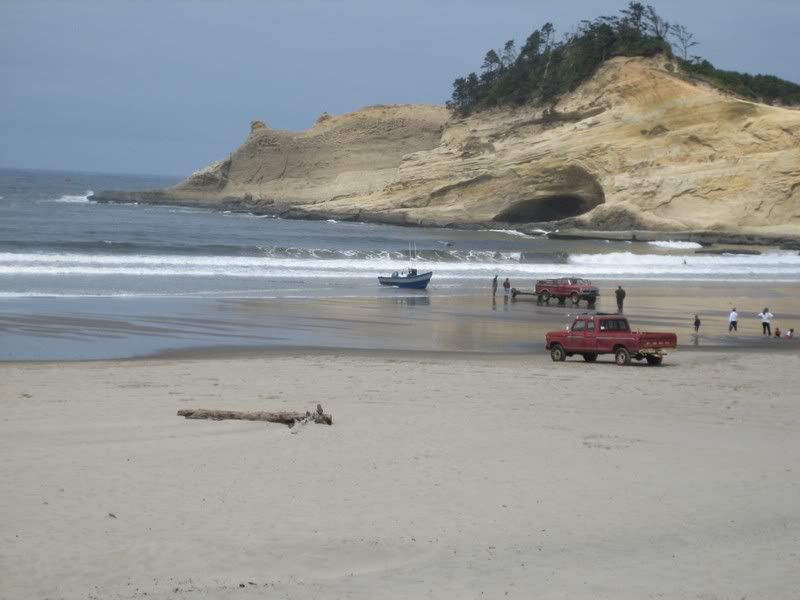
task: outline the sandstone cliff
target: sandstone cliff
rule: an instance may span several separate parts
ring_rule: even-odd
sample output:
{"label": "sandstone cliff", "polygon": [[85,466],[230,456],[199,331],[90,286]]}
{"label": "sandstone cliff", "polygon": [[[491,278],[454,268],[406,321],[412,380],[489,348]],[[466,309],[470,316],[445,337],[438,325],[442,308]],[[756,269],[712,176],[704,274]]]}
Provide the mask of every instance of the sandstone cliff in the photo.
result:
{"label": "sandstone cliff", "polygon": [[[355,219],[430,225],[510,224],[525,229],[543,224],[605,230],[712,231],[800,236],[800,111],[741,100],[675,73],[675,65],[658,58],[616,58],[605,63],[592,79],[548,110],[529,107],[480,113],[467,118],[451,118],[445,109],[427,106],[379,106],[336,117],[325,115],[310,129],[297,133],[274,131],[256,121],[246,142],[229,157],[193,174],[176,187],[136,198],[153,201],[218,204],[297,217]],[[120,195],[105,193],[98,198],[120,199]]]}

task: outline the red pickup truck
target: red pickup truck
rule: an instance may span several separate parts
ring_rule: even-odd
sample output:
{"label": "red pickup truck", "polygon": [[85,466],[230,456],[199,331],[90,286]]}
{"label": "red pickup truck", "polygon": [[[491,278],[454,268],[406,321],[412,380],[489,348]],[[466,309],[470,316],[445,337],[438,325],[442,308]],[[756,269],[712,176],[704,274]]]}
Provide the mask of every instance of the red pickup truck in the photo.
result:
{"label": "red pickup truck", "polygon": [[567,357],[579,354],[588,362],[594,362],[600,354],[614,354],[617,365],[628,365],[632,359],[645,360],[651,365],[661,365],[666,350],[677,348],[677,335],[672,333],[631,332],[627,319],[619,314],[607,314],[599,313],[595,315],[582,315],[577,317],[571,326],[564,330],[550,332],[546,333],[546,347],[550,352],[553,361],[564,361]]}
{"label": "red pickup truck", "polygon": [[535,287],[535,294],[545,302],[548,302],[551,297],[558,299],[562,304],[568,297],[575,306],[582,300],[586,300],[590,306],[594,305],[599,294],[598,288],[593,286],[591,282],[585,279],[574,277],[566,277],[564,278],[537,280]]}

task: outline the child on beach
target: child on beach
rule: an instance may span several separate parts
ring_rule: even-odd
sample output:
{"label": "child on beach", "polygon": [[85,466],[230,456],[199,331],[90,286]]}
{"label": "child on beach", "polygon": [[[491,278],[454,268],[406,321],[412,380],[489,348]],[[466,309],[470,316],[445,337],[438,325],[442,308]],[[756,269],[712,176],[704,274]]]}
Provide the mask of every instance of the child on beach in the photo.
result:
{"label": "child on beach", "polygon": [[694,328],[695,334],[699,334],[699,329],[701,325],[701,322],[698,315],[696,314],[695,313],[694,322],[693,324]]}
{"label": "child on beach", "polygon": [[733,331],[738,331],[738,313],[734,307],[729,315],[729,333]]}
{"label": "child on beach", "polygon": [[786,332],[785,337],[788,338],[793,338],[794,336],[794,328],[791,328]]}

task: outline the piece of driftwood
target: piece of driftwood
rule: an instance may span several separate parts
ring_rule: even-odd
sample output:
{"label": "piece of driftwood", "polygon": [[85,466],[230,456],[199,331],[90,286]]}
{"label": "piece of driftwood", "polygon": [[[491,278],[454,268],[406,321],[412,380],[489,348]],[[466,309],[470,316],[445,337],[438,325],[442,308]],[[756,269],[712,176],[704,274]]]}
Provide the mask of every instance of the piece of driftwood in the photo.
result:
{"label": "piece of driftwood", "polygon": [[262,421],[285,424],[291,427],[300,422],[304,423],[313,421],[314,423],[332,425],[332,416],[324,413],[322,407],[318,404],[315,412],[306,411],[306,413],[290,411],[273,412],[257,411],[253,412],[210,409],[182,409],[177,411],[177,415],[190,419],[233,420],[239,420]]}

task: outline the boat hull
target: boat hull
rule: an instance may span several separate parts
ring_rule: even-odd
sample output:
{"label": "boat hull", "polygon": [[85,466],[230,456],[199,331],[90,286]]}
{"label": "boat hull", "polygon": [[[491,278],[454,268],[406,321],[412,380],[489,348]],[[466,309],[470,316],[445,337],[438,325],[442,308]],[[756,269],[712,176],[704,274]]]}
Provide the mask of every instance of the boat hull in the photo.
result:
{"label": "boat hull", "polygon": [[425,289],[427,286],[432,276],[432,272],[429,272],[410,277],[383,277],[379,276],[378,280],[381,285],[389,286],[406,289]]}

